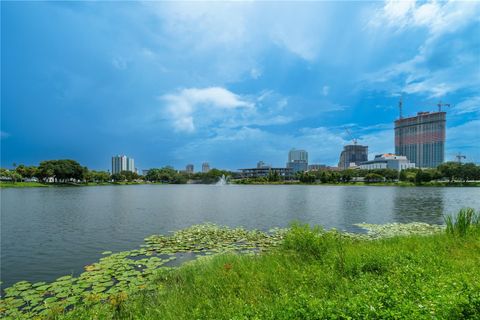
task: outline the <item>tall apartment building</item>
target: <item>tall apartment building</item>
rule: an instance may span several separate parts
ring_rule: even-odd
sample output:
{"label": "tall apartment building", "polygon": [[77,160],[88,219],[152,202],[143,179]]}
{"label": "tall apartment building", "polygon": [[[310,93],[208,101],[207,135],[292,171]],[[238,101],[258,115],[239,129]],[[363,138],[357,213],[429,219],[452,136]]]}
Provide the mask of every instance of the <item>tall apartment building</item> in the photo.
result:
{"label": "tall apartment building", "polygon": [[192,164],[187,164],[186,167],[185,171],[187,172],[185,173],[194,173],[194,165]]}
{"label": "tall apartment building", "polygon": [[286,167],[290,169],[295,173],[301,171],[307,171],[308,169],[308,152],[304,150],[299,150],[293,149],[289,151],[288,157],[288,161],[286,165]]}
{"label": "tall apartment building", "polygon": [[359,166],[361,162],[368,161],[368,146],[354,144],[352,145],[346,145],[340,155],[338,166],[341,169],[347,169],[352,166]]}
{"label": "tall apartment building", "polygon": [[210,166],[208,162],[204,162],[203,164],[202,162],[202,173],[206,173],[210,171]]}
{"label": "tall apartment building", "polygon": [[416,167],[423,168],[434,168],[444,162],[445,142],[446,112],[419,112],[416,116],[395,120],[395,154],[405,156],[410,162],[415,163]]}
{"label": "tall apartment building", "polygon": [[134,164],[134,159],[128,157],[124,155],[118,155],[116,156],[112,156],[112,174],[114,174],[119,173],[123,171],[127,171],[136,172],[136,170]]}

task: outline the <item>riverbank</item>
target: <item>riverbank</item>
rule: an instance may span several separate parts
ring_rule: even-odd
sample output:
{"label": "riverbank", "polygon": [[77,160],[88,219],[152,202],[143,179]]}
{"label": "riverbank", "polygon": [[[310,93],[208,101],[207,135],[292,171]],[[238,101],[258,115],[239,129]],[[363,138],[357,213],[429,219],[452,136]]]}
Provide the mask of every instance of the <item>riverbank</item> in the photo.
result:
{"label": "riverbank", "polygon": [[232,183],[242,185],[310,185],[333,186],[388,186],[411,187],[480,187],[480,181],[466,181],[468,182],[456,181],[451,182],[445,181],[435,181],[418,184],[411,182],[406,182],[402,181],[396,182],[346,182],[328,183],[324,183],[318,182],[308,183],[297,181],[280,181],[270,182],[260,181],[250,180],[252,181],[233,180]]}
{"label": "riverbank", "polygon": [[[52,284],[21,282],[5,290],[7,295],[0,306],[0,315],[11,319],[45,317],[60,319],[188,319],[259,318],[263,319],[322,318],[441,318],[452,319],[473,318],[480,313],[480,233],[478,213],[469,217],[466,210],[457,221],[453,221],[447,228],[420,223],[380,225],[358,225],[369,230],[368,234],[353,234],[328,231],[297,224],[288,230],[276,229],[268,233],[207,225],[194,226],[176,232],[170,236],[151,236],[141,249],[118,253],[104,252],[106,258],[85,267],[85,273],[76,278],[69,276],[62,277]],[[199,259],[184,264],[178,268],[170,268],[168,262],[186,256]],[[477,225],[469,228],[466,220]]]}
{"label": "riverbank", "polygon": [[[305,183],[297,181],[260,182],[254,181],[249,181],[247,182],[243,181],[231,180],[231,184],[244,185],[308,185],[331,186],[386,186],[409,187],[480,187],[480,182],[475,181],[469,182],[462,182],[458,181],[452,182],[431,182],[419,184],[408,182],[374,182],[370,183],[362,182],[350,182],[328,183]],[[53,183],[25,182],[18,182],[14,183],[8,182],[0,182],[0,188],[19,188],[42,187],[76,187],[99,186],[132,185],[142,185],[165,184],[167,183],[151,182],[123,182],[87,183]]]}
{"label": "riverbank", "polygon": [[14,183],[10,182],[0,182],[0,188],[19,188],[42,187],[79,187],[100,186],[104,186],[127,185],[131,185],[154,184],[163,184],[159,183],[131,182],[114,182],[92,183],[93,182],[85,183],[51,183],[29,182],[18,182]]}

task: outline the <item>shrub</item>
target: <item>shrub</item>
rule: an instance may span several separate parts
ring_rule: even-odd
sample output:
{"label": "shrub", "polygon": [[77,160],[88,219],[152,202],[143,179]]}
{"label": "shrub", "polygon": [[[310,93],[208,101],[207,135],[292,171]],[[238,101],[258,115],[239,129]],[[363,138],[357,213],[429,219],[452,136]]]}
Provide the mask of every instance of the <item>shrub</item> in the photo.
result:
{"label": "shrub", "polygon": [[285,249],[292,250],[302,255],[312,257],[316,259],[323,259],[329,250],[329,249],[336,248],[336,244],[334,241],[336,233],[335,231],[326,232],[323,228],[316,226],[311,228],[308,224],[294,223],[291,227],[290,231],[286,234],[283,245]]}

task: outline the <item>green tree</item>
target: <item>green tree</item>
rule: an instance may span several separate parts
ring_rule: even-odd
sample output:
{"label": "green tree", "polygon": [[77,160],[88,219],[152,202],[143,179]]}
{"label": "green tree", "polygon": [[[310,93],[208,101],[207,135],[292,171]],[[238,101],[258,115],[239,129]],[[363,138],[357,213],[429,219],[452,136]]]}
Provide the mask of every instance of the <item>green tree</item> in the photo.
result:
{"label": "green tree", "polygon": [[443,177],[448,178],[450,182],[453,182],[456,177],[460,177],[461,175],[461,164],[457,162],[447,162],[438,166],[438,170],[442,176]]}
{"label": "green tree", "polygon": [[466,163],[461,165],[458,176],[460,178],[465,182],[469,181],[470,180],[477,180],[479,175],[478,173],[479,169],[480,168],[473,163]]}
{"label": "green tree", "polygon": [[267,181],[271,182],[275,182],[280,181],[280,176],[278,172],[279,171],[273,170],[269,170],[269,172],[267,176]]}
{"label": "green tree", "polygon": [[67,182],[71,180],[83,180],[86,173],[86,168],[81,166],[78,162],[70,159],[63,160],[50,160],[41,162],[38,168],[38,175],[40,179],[45,180],[51,177],[54,178],[55,182]]}
{"label": "green tree", "polygon": [[415,183],[417,184],[421,184],[426,182],[430,182],[433,179],[432,172],[428,170],[423,170],[419,169],[416,174],[415,179]]}
{"label": "green tree", "polygon": [[377,173],[369,173],[365,175],[365,182],[369,183],[374,182],[383,182],[385,179],[385,177]]}
{"label": "green tree", "polygon": [[340,176],[341,181],[344,182],[350,182],[354,176],[354,170],[350,169],[346,169],[346,170],[341,171]]}
{"label": "green tree", "polygon": [[[112,174],[111,177],[114,182],[122,182],[126,180],[126,176],[121,173],[114,173],[116,174]],[[124,172],[123,170],[122,172]]]}

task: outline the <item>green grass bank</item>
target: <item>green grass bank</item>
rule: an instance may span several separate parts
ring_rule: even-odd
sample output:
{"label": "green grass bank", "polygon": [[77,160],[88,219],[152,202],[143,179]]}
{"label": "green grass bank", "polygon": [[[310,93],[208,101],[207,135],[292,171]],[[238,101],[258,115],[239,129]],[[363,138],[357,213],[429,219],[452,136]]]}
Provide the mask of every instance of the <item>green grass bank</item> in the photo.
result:
{"label": "green grass bank", "polygon": [[[261,248],[271,248],[259,254],[238,254],[231,251],[203,257],[176,268],[160,268],[150,275],[147,283],[132,286],[127,290],[99,299],[91,299],[94,292],[87,293],[89,298],[65,308],[59,303],[53,304],[39,315],[11,314],[16,319],[23,317],[46,319],[480,319],[480,214],[471,209],[461,211],[456,217],[446,219],[446,227],[430,226],[423,224],[362,225],[370,232],[366,235],[354,235],[298,224],[272,238],[240,229],[231,229],[196,226],[177,233],[171,238],[159,236],[146,238],[154,250],[176,243],[176,249],[193,250],[189,240],[215,248],[214,239],[223,244],[223,248],[231,248],[230,240],[248,242],[246,248],[257,242]],[[90,273],[101,271],[101,265],[91,265]],[[108,268],[106,275],[115,272]]]}
{"label": "green grass bank", "polygon": [[[313,185],[336,186],[389,186],[412,187],[480,187],[480,182],[475,182],[471,181],[467,182],[462,182],[458,181],[454,182],[432,182],[417,184],[410,182],[374,182],[370,183],[360,182],[317,183],[305,183],[297,181],[262,182],[252,181],[238,181],[232,180],[231,184],[248,185]],[[42,187],[73,187],[96,186],[121,185],[138,185],[145,184],[149,185],[154,184],[164,184],[166,183],[154,182],[113,182],[93,183],[93,182],[73,184],[74,183],[51,183],[29,182],[18,182],[14,183],[10,182],[0,182],[0,188],[19,188]]]}
{"label": "green grass bank", "polygon": [[92,182],[84,183],[51,183],[29,182],[0,182],[0,188],[19,188],[42,187],[81,187],[92,186],[125,185],[129,185],[152,184],[162,184],[160,183],[154,183],[132,182],[100,182],[96,183]]}
{"label": "green grass bank", "polygon": [[158,289],[133,293],[126,301],[119,304],[99,304],[92,308],[79,308],[58,319],[302,319],[480,319],[480,241],[478,235],[458,240],[443,234],[428,236],[411,236],[371,241],[340,239],[336,234],[330,233],[321,236],[306,227],[295,227],[286,238],[284,246],[277,251],[254,257],[229,254],[196,261],[164,275],[159,275],[156,281]]}

